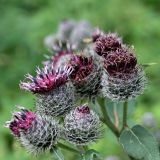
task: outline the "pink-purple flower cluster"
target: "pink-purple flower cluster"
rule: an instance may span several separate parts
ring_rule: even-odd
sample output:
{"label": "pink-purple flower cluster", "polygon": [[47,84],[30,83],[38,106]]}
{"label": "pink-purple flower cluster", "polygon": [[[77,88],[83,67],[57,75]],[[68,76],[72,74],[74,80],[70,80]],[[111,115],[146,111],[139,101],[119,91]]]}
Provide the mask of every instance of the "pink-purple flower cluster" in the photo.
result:
{"label": "pink-purple flower cluster", "polygon": [[[28,91],[35,95],[36,112],[33,112],[23,109],[19,112],[15,113],[12,120],[8,123],[8,126],[14,135],[19,138],[24,146],[31,151],[38,153],[47,149],[52,149],[60,138],[64,139],[76,145],[85,145],[95,141],[101,137],[101,123],[98,115],[91,109],[90,105],[82,104],[82,101],[87,99],[89,103],[96,99],[98,97],[105,97],[109,98],[113,101],[126,101],[129,99],[134,98],[143,93],[146,83],[146,78],[142,67],[138,63],[134,50],[126,45],[118,35],[114,33],[105,33],[100,30],[96,30],[90,37],[93,43],[89,45],[89,49],[93,55],[89,54],[86,47],[81,53],[77,50],[73,49],[74,47],[65,42],[61,42],[57,41],[52,47],[55,54],[51,56],[49,61],[45,62],[42,69],[37,68],[35,77],[29,74],[27,75],[25,80],[20,83],[20,88]],[[63,28],[68,23],[64,22]],[[57,121],[58,118],[61,122]]]}
{"label": "pink-purple flower cluster", "polygon": [[36,118],[36,117],[35,113],[29,111],[25,109],[22,109],[21,112],[18,112],[14,113],[14,117],[13,115],[14,119],[10,122],[8,122],[8,126],[11,130],[15,136],[20,137],[20,132],[24,131],[24,132],[28,130],[32,126],[33,122]]}
{"label": "pink-purple flower cluster", "polygon": [[68,70],[63,70],[62,72],[53,70],[53,67],[50,68],[46,66],[41,70],[38,68],[36,71],[37,74],[36,77],[31,76],[33,75],[28,74],[26,75],[26,79],[30,81],[26,82],[22,82],[20,83],[20,87],[25,90],[30,91],[34,93],[43,93],[48,92],[55,89],[56,88],[66,83],[68,79],[67,75]]}
{"label": "pink-purple flower cluster", "polygon": [[109,98],[114,101],[126,101],[129,99],[134,98],[143,93],[146,83],[146,78],[143,69],[138,63],[133,48],[128,47],[127,45],[123,43],[122,39],[116,34],[112,33],[107,33],[109,34],[104,34],[100,36],[95,40],[94,45],[94,49],[97,54],[101,57],[101,61],[103,64],[103,69],[102,84],[102,93],[104,96]]}

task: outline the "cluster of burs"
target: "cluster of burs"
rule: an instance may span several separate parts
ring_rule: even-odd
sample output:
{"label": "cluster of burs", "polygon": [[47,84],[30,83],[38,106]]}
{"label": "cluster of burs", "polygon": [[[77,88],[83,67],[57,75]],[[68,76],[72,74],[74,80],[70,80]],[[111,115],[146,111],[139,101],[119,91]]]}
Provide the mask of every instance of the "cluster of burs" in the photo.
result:
{"label": "cluster of burs", "polygon": [[97,97],[101,97],[108,98],[115,102],[124,101],[134,98],[143,93],[146,83],[146,78],[143,70],[143,66],[139,65],[136,58],[134,48],[124,44],[121,38],[115,33],[106,33],[98,29],[94,29],[88,22],[84,21],[77,22],[70,20],[64,20],[60,25],[57,33],[46,38],[45,43],[49,49],[54,53],[49,58],[49,59],[43,62],[43,69],[37,68],[35,77],[29,74],[27,74],[24,81],[20,82],[20,88],[31,92],[35,97],[35,112],[30,111],[22,107],[19,112],[15,112],[11,121],[6,124],[11,130],[14,136],[18,138],[25,148],[30,151],[37,154],[53,148],[60,141],[66,141],[77,146],[84,146],[96,141],[103,136],[102,135],[103,128],[100,119],[98,115],[91,106],[96,101]]}

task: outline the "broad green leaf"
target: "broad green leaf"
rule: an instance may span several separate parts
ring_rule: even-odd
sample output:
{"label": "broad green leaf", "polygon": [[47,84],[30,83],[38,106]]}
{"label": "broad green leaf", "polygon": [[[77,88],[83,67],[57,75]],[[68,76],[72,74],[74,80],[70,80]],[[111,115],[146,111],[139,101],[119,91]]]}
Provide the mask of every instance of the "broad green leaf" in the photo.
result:
{"label": "broad green leaf", "polygon": [[64,160],[64,157],[61,151],[58,147],[54,147],[51,151],[52,152],[54,157],[58,160]]}
{"label": "broad green leaf", "polygon": [[96,150],[91,149],[87,151],[86,151],[84,155],[83,156],[83,160],[102,160],[102,158]]}
{"label": "broad green leaf", "polygon": [[159,150],[158,148],[158,144],[154,136],[148,131],[143,127],[139,125],[137,125],[132,128],[133,129],[127,129],[123,131],[119,139],[120,142],[124,149],[127,154],[133,157],[138,160],[142,160],[140,159],[147,160],[160,160]]}

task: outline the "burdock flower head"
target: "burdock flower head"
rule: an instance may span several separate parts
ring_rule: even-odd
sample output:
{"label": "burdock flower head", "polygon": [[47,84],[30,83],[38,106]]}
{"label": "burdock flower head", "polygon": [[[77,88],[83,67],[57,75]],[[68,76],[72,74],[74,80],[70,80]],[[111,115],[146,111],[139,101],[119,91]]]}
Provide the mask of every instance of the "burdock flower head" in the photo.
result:
{"label": "burdock flower head", "polygon": [[119,49],[115,51],[111,52],[105,57],[104,62],[104,72],[102,80],[102,89],[104,96],[106,96],[113,100],[118,101],[126,101],[127,99],[134,98],[143,93],[145,86],[146,82],[146,78],[143,70],[141,66],[137,64],[137,60],[133,51],[133,50],[126,47]]}
{"label": "burdock flower head", "polygon": [[50,149],[56,144],[57,140],[59,137],[59,129],[58,124],[56,121],[43,117],[40,116],[35,113],[23,108],[21,108],[21,111],[13,114],[13,118],[9,123],[8,121],[6,126],[10,128],[14,136],[17,137],[25,148],[30,152],[31,152],[34,154],[38,154],[48,149]]}
{"label": "burdock flower head", "polygon": [[68,81],[68,75],[70,71],[70,70],[65,68],[61,70],[55,71],[54,70],[52,66],[52,68],[45,66],[41,71],[38,67],[36,77],[30,76],[32,75],[27,75],[26,77],[28,80],[28,82],[21,82],[20,85],[21,88],[32,92],[36,94],[36,106],[39,113],[43,113],[49,116],[57,116],[62,115],[71,110],[74,105],[75,102],[74,89],[73,85]]}
{"label": "burdock flower head", "polygon": [[76,145],[85,145],[89,143],[93,142],[100,138],[101,134],[101,124],[98,115],[96,115],[94,111],[90,110],[90,108],[86,105],[82,105],[84,106],[80,106],[71,111],[68,115],[66,115],[64,122],[65,134],[66,140],[67,140],[71,143],[75,144]]}
{"label": "burdock flower head", "polygon": [[97,65],[94,61],[92,57],[86,57],[83,55],[74,55],[71,59],[69,63],[69,65],[72,69],[72,71],[70,75],[70,78],[75,87],[76,91],[80,98],[81,97],[95,97],[98,93],[100,88],[101,78],[101,67]]}
{"label": "burdock flower head", "polygon": [[118,35],[114,33],[110,33],[101,35],[97,38],[96,39],[94,45],[94,49],[97,54],[101,56],[107,56],[105,55],[109,54],[110,51],[114,51],[118,48],[121,48],[122,44],[122,41],[120,37],[118,37]]}

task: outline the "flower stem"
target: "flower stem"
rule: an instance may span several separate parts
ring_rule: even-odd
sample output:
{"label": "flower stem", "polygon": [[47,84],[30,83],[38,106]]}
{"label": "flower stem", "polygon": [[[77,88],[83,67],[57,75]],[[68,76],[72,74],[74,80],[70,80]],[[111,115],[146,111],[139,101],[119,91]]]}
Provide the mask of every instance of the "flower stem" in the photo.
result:
{"label": "flower stem", "polygon": [[127,126],[127,121],[128,107],[128,101],[125,101],[123,107],[123,123],[122,132],[128,125]]}
{"label": "flower stem", "polygon": [[73,148],[61,143],[58,143],[57,146],[61,148],[72,152],[80,154],[79,153],[79,151],[78,150]]}
{"label": "flower stem", "polygon": [[103,101],[99,101],[99,105],[100,105],[103,116],[104,117],[100,120],[107,125],[115,135],[117,137],[119,137],[120,133],[118,129],[117,127],[116,129],[116,127],[111,120],[106,109],[105,104],[105,100],[101,100]]}
{"label": "flower stem", "polygon": [[117,129],[119,126],[119,118],[117,110],[117,103],[115,101],[113,109],[114,117],[114,124],[116,127]]}
{"label": "flower stem", "polygon": [[79,151],[79,154],[80,152],[82,156],[88,149],[88,146],[77,146],[77,147]]}

